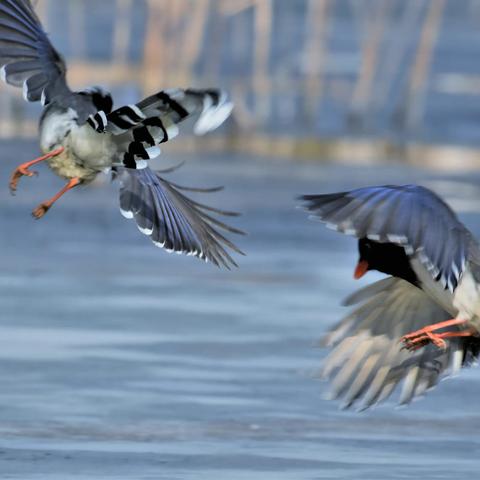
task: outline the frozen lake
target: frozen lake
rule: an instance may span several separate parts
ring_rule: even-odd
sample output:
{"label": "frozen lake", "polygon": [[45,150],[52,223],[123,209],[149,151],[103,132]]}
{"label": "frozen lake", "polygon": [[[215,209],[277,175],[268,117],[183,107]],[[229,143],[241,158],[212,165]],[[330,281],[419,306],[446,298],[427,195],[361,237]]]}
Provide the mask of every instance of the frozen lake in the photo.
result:
{"label": "frozen lake", "polygon": [[[480,459],[480,370],[474,369],[443,383],[426,397],[405,409],[394,408],[393,403],[362,414],[340,411],[336,403],[325,400],[326,385],[313,379],[325,352],[314,345],[326,329],[345,313],[339,303],[350,291],[377,278],[371,273],[359,284],[351,279],[356,256],[356,242],[308,221],[304,212],[294,209],[296,194],[348,189],[368,184],[420,182],[445,195],[475,234],[480,235],[480,176],[463,175],[450,179],[434,172],[413,170],[403,166],[358,167],[230,157],[186,157],[187,164],[169,177],[177,182],[199,186],[226,185],[226,191],[208,196],[207,203],[243,212],[233,225],[250,232],[237,243],[247,254],[236,271],[225,272],[192,258],[169,255],[155,247],[118,213],[116,185],[106,184],[71,192],[39,222],[29,216],[35,205],[53,194],[63,183],[42,166],[39,178],[22,180],[16,198],[8,195],[8,177],[15,164],[33,158],[37,150],[33,143],[2,143],[0,210],[1,252],[0,287],[0,479],[199,479],[218,480],[384,479],[417,478],[430,479],[475,478],[479,471]],[[184,158],[161,156],[163,165],[170,165]]]}

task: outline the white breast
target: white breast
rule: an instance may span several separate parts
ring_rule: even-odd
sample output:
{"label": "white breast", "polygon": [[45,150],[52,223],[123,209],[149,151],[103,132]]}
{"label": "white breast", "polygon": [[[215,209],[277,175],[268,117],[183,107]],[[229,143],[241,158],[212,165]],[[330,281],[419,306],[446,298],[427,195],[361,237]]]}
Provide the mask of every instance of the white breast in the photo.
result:
{"label": "white breast", "polygon": [[459,284],[454,293],[454,305],[458,311],[458,317],[466,319],[474,319],[474,323],[478,324],[480,320],[480,293],[479,286],[472,274],[467,263],[467,268],[463,275]]}
{"label": "white breast", "polygon": [[102,170],[111,166],[116,149],[110,133],[100,133],[95,131],[87,124],[80,126],[76,125],[71,131],[68,137],[68,147],[72,155],[83,165],[96,170]]}
{"label": "white breast", "polygon": [[448,289],[444,289],[443,285],[433,279],[431,274],[416,257],[411,260],[412,267],[421,283],[422,289],[439,305],[452,315],[452,318],[461,318],[467,320],[473,320],[473,323],[480,322],[480,291],[478,283],[475,280],[467,263],[465,270],[456,288],[452,294]]}
{"label": "white breast", "polygon": [[71,108],[64,112],[53,112],[45,117],[41,125],[40,140],[40,145],[43,152],[46,153],[60,146],[64,146],[66,150],[66,155],[70,158],[72,163],[96,171],[101,171],[111,166],[116,150],[115,146],[109,133],[99,133],[94,130],[87,124],[79,126],[77,122],[77,113]]}
{"label": "white breast", "polygon": [[417,257],[412,257],[410,261],[413,269],[419,280],[423,291],[446,311],[450,313],[453,319],[457,315],[458,311],[454,304],[454,297],[450,291],[445,289],[441,283],[434,280],[431,274],[420,261]]}
{"label": "white breast", "polygon": [[67,134],[77,125],[76,121],[77,115],[75,111],[70,108],[65,113],[57,112],[46,115],[42,122],[40,133],[40,145],[42,152],[47,153],[53,149],[63,145]]}

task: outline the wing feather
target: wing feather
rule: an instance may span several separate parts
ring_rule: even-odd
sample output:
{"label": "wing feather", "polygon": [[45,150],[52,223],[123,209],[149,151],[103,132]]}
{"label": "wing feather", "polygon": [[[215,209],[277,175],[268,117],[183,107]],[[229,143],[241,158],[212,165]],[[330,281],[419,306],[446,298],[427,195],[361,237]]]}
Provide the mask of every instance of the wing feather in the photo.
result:
{"label": "wing feather", "polygon": [[60,55],[51,44],[29,0],[0,0],[0,64],[3,78],[7,83],[24,88],[24,97],[29,101],[39,101],[43,96],[46,104],[53,99],[62,100],[66,97],[70,98],[71,93],[66,83],[65,75],[66,69],[65,63]]}
{"label": "wing feather", "polygon": [[[222,214],[221,210],[213,209],[192,201],[165,179],[148,168],[137,170],[124,168],[119,172],[118,177],[121,183],[120,198],[120,207],[123,214],[128,218],[134,218],[141,232],[149,236],[155,244],[171,251],[193,255],[205,260],[209,260],[217,266],[221,265],[229,268],[236,265],[226,248],[242,254],[241,250],[219,232],[219,229],[239,234],[244,233],[231,227],[208,214],[204,210]],[[234,212],[225,212],[229,214]]]}
{"label": "wing feather", "polygon": [[332,350],[324,362],[321,373],[323,378],[330,379],[332,396],[343,400],[344,408],[356,405],[362,410],[385,400],[401,385],[399,403],[403,404],[408,403],[437,384],[439,380],[456,372],[462,365],[466,365],[478,355],[479,341],[470,339],[454,338],[448,341],[446,350],[441,350],[429,344],[415,352],[410,352],[402,348],[400,341],[401,336],[430,324],[451,318],[450,314],[437,305],[420,289],[401,279],[391,277],[375,283],[349,296],[345,303],[349,305],[359,304],[347,317],[336,325],[324,338],[324,344],[331,346]]}
{"label": "wing feather", "polygon": [[467,259],[478,259],[480,255],[480,248],[470,233],[447,204],[434,193],[426,188],[415,185],[395,186],[387,185],[376,187],[367,187],[335,194],[317,195],[308,195],[301,197],[306,203],[306,208],[317,218],[341,232],[362,238],[366,237],[381,243],[393,243],[404,247],[408,255],[419,254],[420,260],[428,270],[433,278],[441,281],[443,287],[454,291],[463,273]]}

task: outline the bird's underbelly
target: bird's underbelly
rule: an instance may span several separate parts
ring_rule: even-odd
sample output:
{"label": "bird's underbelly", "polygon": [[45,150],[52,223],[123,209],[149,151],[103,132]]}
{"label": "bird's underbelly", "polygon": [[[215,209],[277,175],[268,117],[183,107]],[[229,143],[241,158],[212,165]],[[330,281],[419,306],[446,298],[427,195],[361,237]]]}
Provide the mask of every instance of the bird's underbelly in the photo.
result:
{"label": "bird's underbelly", "polygon": [[454,305],[453,296],[448,289],[445,289],[441,283],[434,280],[431,274],[423,265],[418,258],[412,257],[410,260],[412,267],[420,283],[422,289],[429,297],[446,311],[452,315],[452,318],[457,316],[458,308]]}
{"label": "bird's underbelly", "polygon": [[457,317],[468,320],[470,324],[480,331],[480,287],[478,284],[467,263],[467,267],[454,293],[453,302],[458,311]]}
{"label": "bird's underbelly", "polygon": [[410,261],[415,272],[420,281],[422,290],[433,300],[454,318],[463,319],[480,331],[480,288],[472,274],[467,262],[465,270],[458,284],[453,293],[443,287],[441,283],[433,280],[432,276],[419,261],[418,259],[414,258]]}
{"label": "bird's underbelly", "polygon": [[47,160],[50,167],[56,174],[66,179],[79,178],[84,182],[88,182],[93,180],[97,174],[111,167],[114,151],[114,147],[109,134],[103,134],[96,132],[88,125],[73,128],[60,144],[65,148],[62,153]]}
{"label": "bird's underbelly", "polygon": [[87,167],[78,162],[78,159],[74,156],[70,150],[66,149],[62,153],[47,160],[49,167],[59,176],[66,179],[78,178],[82,180],[82,182],[87,182],[92,181],[99,172],[98,170]]}

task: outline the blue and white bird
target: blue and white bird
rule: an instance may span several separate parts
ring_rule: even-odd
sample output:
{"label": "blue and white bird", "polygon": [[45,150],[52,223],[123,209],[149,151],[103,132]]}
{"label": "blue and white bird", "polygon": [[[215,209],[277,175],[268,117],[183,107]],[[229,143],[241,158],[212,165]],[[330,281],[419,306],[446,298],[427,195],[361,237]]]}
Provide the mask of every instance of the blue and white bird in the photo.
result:
{"label": "blue and white bird", "polygon": [[29,101],[41,101],[44,107],[39,126],[42,156],[19,166],[10,179],[10,189],[13,194],[21,177],[35,174],[29,167],[44,160],[54,172],[68,182],[63,189],[50,199],[40,204],[32,213],[36,219],[43,217],[57,199],[76,186],[90,183],[100,173],[111,169],[120,183],[120,210],[125,217],[134,219],[142,233],[149,236],[154,244],[170,251],[189,254],[225,267],[236,265],[227,250],[243,253],[218,230],[242,233],[217,219],[212,214],[232,216],[237,214],[207,206],[188,198],[182,191],[215,191],[219,189],[189,189],[170,182],[149,168],[148,160],[160,154],[159,144],[177,136],[179,123],[192,116],[196,121],[194,129],[196,134],[203,134],[219,126],[230,114],[232,106],[223,92],[218,90],[173,89],[161,91],[135,104],[114,109],[111,95],[98,88],[77,92],[70,90],[66,78],[66,66],[64,60],[51,44],[29,0],[0,0],[0,62],[2,79],[9,84],[23,88],[23,97]]}

